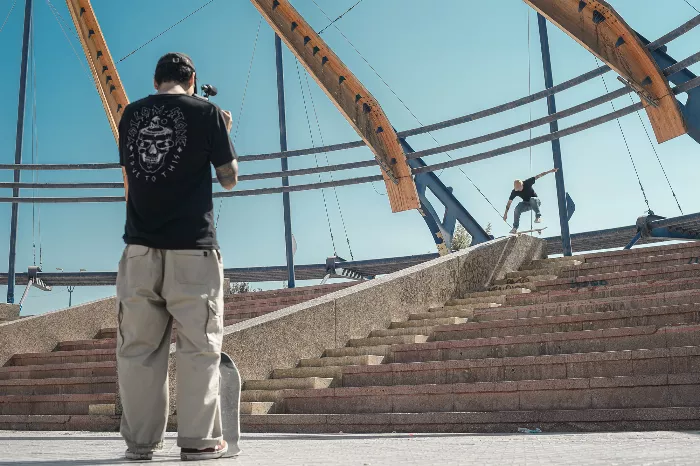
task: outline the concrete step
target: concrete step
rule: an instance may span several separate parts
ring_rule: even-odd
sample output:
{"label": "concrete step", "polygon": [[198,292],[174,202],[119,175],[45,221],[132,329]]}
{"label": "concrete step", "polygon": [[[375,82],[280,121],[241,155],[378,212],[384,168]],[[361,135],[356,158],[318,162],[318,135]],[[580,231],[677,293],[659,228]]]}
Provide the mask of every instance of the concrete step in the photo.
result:
{"label": "concrete step", "polygon": [[274,369],[273,371],[272,378],[276,379],[299,378],[308,378],[312,377],[323,378],[329,378],[334,379],[342,377],[343,368],[348,366],[320,366],[316,367],[300,367],[280,369]]}
{"label": "concrete step", "polygon": [[0,380],[27,379],[39,379],[73,377],[93,377],[116,376],[116,361],[102,361],[104,362],[52,364],[29,366],[10,366],[0,367]]}
{"label": "concrete step", "polygon": [[327,359],[339,357],[356,357],[366,355],[381,357],[384,357],[390,354],[392,345],[387,344],[385,345],[369,346],[351,347],[347,347],[328,349],[325,350],[323,359]]}
{"label": "concrete step", "polygon": [[[655,256],[673,254],[682,252],[688,249],[693,249],[698,248],[698,243],[693,241],[684,243],[637,248],[630,250],[620,250],[608,251],[597,253],[590,253],[583,256],[586,263],[603,262],[607,262],[611,260],[616,260],[622,257],[627,259],[634,258],[643,258],[651,256]],[[574,256],[578,258],[582,256]]]}
{"label": "concrete step", "polygon": [[333,381],[333,378],[306,377],[304,378],[282,378],[259,380],[246,380],[243,384],[242,390],[267,390],[272,391],[290,389],[317,389],[329,387]]}
{"label": "concrete step", "polygon": [[264,415],[269,414],[273,411],[275,402],[240,402],[240,415]]}
{"label": "concrete step", "polygon": [[94,432],[118,432],[120,424],[120,416],[110,415],[0,415],[0,430],[27,431],[71,431]]}
{"label": "concrete step", "polygon": [[249,319],[227,319],[224,321],[224,325],[225,327],[228,326],[233,325],[244,321]]}
{"label": "concrete step", "polygon": [[374,330],[370,333],[370,337],[374,338],[399,336],[412,335],[422,335],[430,337],[432,334],[433,329],[439,327],[435,325],[436,326],[416,327],[410,327],[378,330]]}
{"label": "concrete step", "polygon": [[683,305],[615,311],[594,312],[587,314],[566,315],[480,322],[473,322],[444,326],[439,326],[432,329],[432,339],[438,341],[455,340],[549,333],[578,331],[628,327],[649,326],[662,327],[676,325],[700,324],[700,304]]}
{"label": "concrete step", "polygon": [[384,358],[383,356],[369,355],[361,355],[357,356],[325,357],[321,358],[305,359],[299,360],[299,367],[313,367],[336,366],[359,365],[372,365],[381,364]]}
{"label": "concrete step", "polygon": [[59,342],[56,347],[55,351],[76,351],[81,350],[104,349],[116,349],[116,338],[107,338],[105,339],[100,339],[80,340]]}
{"label": "concrete step", "polygon": [[541,291],[524,295],[516,295],[508,296],[503,307],[560,302],[582,301],[600,298],[625,297],[635,297],[643,295],[653,295],[666,292],[687,290],[700,288],[700,278],[685,278],[672,280],[659,280],[648,283],[637,283],[594,287]]}
{"label": "concrete step", "polygon": [[372,347],[376,346],[400,344],[422,343],[428,340],[429,336],[427,335],[397,335],[399,336],[375,337],[371,337],[359,339],[351,339],[347,342],[347,346],[352,347]]}
{"label": "concrete step", "polygon": [[[470,298],[452,299],[446,303],[445,307],[463,307],[472,306],[478,304],[486,305],[486,307],[496,307],[505,303],[508,296],[503,293],[501,293],[494,296],[476,297]],[[521,296],[520,294],[512,296]]]}
{"label": "concrete step", "polygon": [[400,413],[396,412],[352,414],[283,414],[263,416],[242,416],[241,421],[243,431],[251,433],[368,433],[413,433],[417,432],[434,433],[517,433],[520,427],[534,428],[539,427],[545,432],[572,432],[653,431],[691,431],[700,430],[700,407],[673,407],[669,408],[641,408],[565,410],[523,410],[486,412],[482,411],[456,412]]}
{"label": "concrete step", "polygon": [[24,353],[14,355],[9,362],[9,365],[16,366],[33,366],[50,364],[50,365],[70,363],[81,363],[111,361],[116,361],[116,349],[95,349],[93,350],[65,351],[46,353]]}
{"label": "concrete step", "polygon": [[585,259],[571,258],[556,258],[552,259],[548,258],[549,259],[536,260],[522,267],[521,270],[530,270],[539,272],[547,270],[558,269],[566,267],[574,267],[583,264]]}
{"label": "concrete step", "polygon": [[110,327],[112,328],[107,328],[101,329],[98,333],[95,338],[100,339],[109,339],[113,338],[116,339],[117,337],[117,328],[115,327]]}
{"label": "concrete step", "polygon": [[246,308],[231,310],[226,310],[224,314],[225,319],[248,319],[257,317],[271,313],[284,308],[288,306],[280,305],[282,306],[269,306],[258,308]]}
{"label": "concrete step", "polygon": [[595,330],[471,339],[464,340],[439,341],[409,345],[394,345],[390,350],[386,362],[417,362],[490,358],[531,356],[643,349],[668,348],[682,346],[696,346],[700,340],[700,325],[688,325],[658,328],[654,326]]}
{"label": "concrete step", "polygon": [[651,282],[659,280],[671,280],[689,278],[696,278],[700,277],[700,263],[696,264],[689,264],[647,269],[591,275],[578,276],[577,278],[563,278],[542,282],[536,282],[534,285],[538,291],[559,290],[565,290],[576,288],[600,287],[605,286]]}
{"label": "concrete step", "polygon": [[401,385],[382,387],[356,387],[315,390],[293,390],[285,392],[282,407],[286,414],[336,414],[379,413],[452,412],[546,410],[566,410],[692,407],[700,407],[700,373],[682,373],[645,376],[567,379],[527,380],[519,381],[415,385]]}
{"label": "concrete step", "polygon": [[279,401],[281,398],[282,390],[241,390],[241,403],[248,402],[270,402],[274,403]]}
{"label": "concrete step", "polygon": [[560,315],[574,315],[598,312],[627,310],[676,305],[700,303],[700,290],[692,290],[675,291],[653,295],[606,297],[577,301],[570,301],[536,304],[509,306],[491,310],[477,310],[469,321],[476,321],[480,322],[496,320],[555,316]]}
{"label": "concrete step", "polygon": [[468,318],[453,317],[453,316],[442,318],[437,317],[432,314],[428,314],[431,316],[420,320],[410,319],[407,321],[395,321],[390,324],[390,329],[403,328],[426,326],[459,324],[467,322]]}
{"label": "concrete step", "polygon": [[116,393],[101,393],[99,394],[69,394],[47,395],[16,395],[0,396],[0,415],[85,415],[89,414],[90,406],[95,405],[114,404],[116,401]]}
{"label": "concrete step", "polygon": [[467,293],[463,298],[478,298],[499,296],[506,295],[513,295],[530,293],[532,291],[528,288],[520,287],[515,287],[502,290],[494,290]]}
{"label": "concrete step", "polygon": [[368,367],[358,366],[347,367],[343,370],[342,383],[344,387],[468,383],[532,380],[657,375],[661,374],[698,373],[700,368],[700,346],[679,347],[644,350],[631,350],[554,355],[442,361],[386,364]]}
{"label": "concrete step", "polygon": [[66,394],[84,394],[107,393],[116,393],[117,387],[117,376],[105,376],[103,377],[82,377],[60,378],[28,379],[20,379],[0,380],[0,396],[13,395],[43,395]]}
{"label": "concrete step", "polygon": [[475,310],[473,309],[447,308],[443,310],[436,310],[429,312],[410,314],[408,319],[411,321],[419,321],[428,319],[449,318],[464,318],[468,319],[473,317]]}
{"label": "concrete step", "polygon": [[559,275],[559,278],[575,278],[579,276],[640,270],[680,265],[685,265],[694,263],[696,258],[700,257],[700,244],[693,248],[670,254],[635,257],[629,257],[621,256],[612,260],[601,262],[595,262],[585,263],[573,268],[563,268]]}

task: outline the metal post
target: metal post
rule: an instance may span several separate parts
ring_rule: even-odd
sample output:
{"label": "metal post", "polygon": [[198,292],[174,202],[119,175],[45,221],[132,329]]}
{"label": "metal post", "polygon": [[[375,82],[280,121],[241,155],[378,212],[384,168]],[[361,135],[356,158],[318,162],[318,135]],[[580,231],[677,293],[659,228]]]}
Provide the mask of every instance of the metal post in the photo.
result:
{"label": "metal post", "polygon": [[[27,73],[28,69],[28,55],[30,34],[32,19],[32,0],[26,0],[25,7],[24,27],[20,76],[18,106],[15,159],[15,164],[21,164],[22,160],[22,150],[24,127],[25,106]],[[8,273],[7,303],[14,303],[16,246],[18,222],[18,203],[13,203],[11,207],[11,217]],[[20,170],[14,170],[14,183],[20,182]],[[19,197],[19,188],[13,188],[13,197]]]}
{"label": "metal post", "polygon": [[72,307],[72,294],[75,289],[75,286],[69,286],[67,287],[69,294],[69,306],[67,307]]}
{"label": "metal post", "polygon": [[[278,106],[279,112],[280,144],[280,148],[282,152],[287,151],[285,104],[284,83],[282,55],[282,46],[280,37],[275,33],[276,68],[277,72]],[[295,288],[294,257],[291,221],[290,200],[290,196],[289,192],[283,192],[284,221],[285,235],[286,256],[288,272],[288,288]],[[281,164],[282,171],[288,171],[288,161],[286,157],[281,157]],[[289,186],[289,181],[288,177],[282,177],[282,186]]]}
{"label": "metal post", "polygon": [[[555,175],[560,222],[562,245],[564,256],[572,256],[572,251],[567,211],[566,194],[560,144],[559,138],[552,141],[552,146],[554,163],[554,167],[558,169]],[[548,90],[553,87],[553,78],[546,19],[542,15],[538,13],[538,22],[545,82],[545,86]],[[548,110],[549,116],[557,112],[555,96],[552,95],[547,98]],[[550,122],[550,132],[556,132],[559,130],[557,121]]]}

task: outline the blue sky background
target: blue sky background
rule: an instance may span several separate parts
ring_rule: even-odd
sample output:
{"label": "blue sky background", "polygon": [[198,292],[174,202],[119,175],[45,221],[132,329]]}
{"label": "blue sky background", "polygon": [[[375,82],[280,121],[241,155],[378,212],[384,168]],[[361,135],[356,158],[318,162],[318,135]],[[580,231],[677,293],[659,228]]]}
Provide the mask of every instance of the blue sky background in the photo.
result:
{"label": "blue sky background", "polygon": [[[336,24],[423,124],[434,123],[513,100],[544,88],[535,14],[522,1],[408,0],[365,0]],[[68,32],[77,59],[46,0],[34,0],[34,42],[36,74],[36,163],[116,162],[117,150],[101,104],[86,68],[79,42]],[[151,93],[154,64],[164,52],[181,51],[192,55],[201,81],[219,86],[216,103],[238,116],[260,16],[248,0],[217,0],[117,66],[131,101]],[[20,205],[17,271],[24,271],[38,259],[41,246],[44,271],[67,270],[114,271],[122,249],[124,204]],[[571,222],[572,233],[631,224],[646,209],[618,125],[614,122],[561,140],[567,188],[578,208]],[[434,242],[417,212],[391,214],[383,183],[338,188],[337,194],[355,259],[366,259],[434,252]],[[218,233],[227,267],[278,265],[285,263],[281,195],[227,199],[223,203]],[[279,151],[273,31],[263,20],[236,144],[239,154]],[[93,5],[113,56],[117,60],[206,2],[202,0],[173,0],[161,2],[93,0]],[[503,210],[513,181],[552,168],[551,148],[548,144],[462,167],[499,211]],[[13,163],[23,7],[20,0],[0,36],[0,87],[5,91],[0,111],[0,157],[3,163]],[[321,263],[333,252],[321,191],[291,193],[293,229],[298,245],[296,263]],[[647,117],[634,114],[620,120],[652,207],[660,215],[673,216],[680,214],[642,126],[651,131]],[[656,148],[686,214],[700,210],[697,193],[700,147],[686,135]],[[397,130],[419,126],[417,121],[333,26],[322,37],[378,99]],[[634,28],[653,40],[698,14],[683,0],[611,2]],[[294,56],[284,49],[289,149],[312,146]],[[466,139],[546,115],[544,99],[528,107],[434,133],[440,144]],[[596,68],[594,57],[555,27],[549,26],[555,84]],[[497,237],[506,233],[509,228],[458,169],[447,169],[439,175],[483,226],[490,222]],[[313,81],[309,81],[325,144],[354,140],[358,137]],[[68,296],[65,286],[48,293],[32,290],[22,312],[27,315],[67,306]],[[537,183],[548,235],[559,234],[554,178],[548,176]],[[120,181],[119,171],[40,172],[39,181]],[[600,77],[556,96],[562,110],[605,93]],[[338,255],[350,258],[334,192],[325,190]],[[329,23],[312,0],[293,0],[293,4],[317,31]],[[678,60],[697,52],[699,29],[670,44],[669,53]],[[320,165],[370,159],[370,150],[364,148],[318,156]],[[114,294],[111,286],[76,289],[73,304]],[[117,195],[117,190],[41,190],[36,196]],[[464,156],[525,139],[528,133],[457,151],[452,156]],[[356,0],[316,0],[332,19],[346,10]],[[279,170],[279,160],[241,164],[242,174]],[[611,111],[609,103],[559,123],[565,127]],[[23,162],[32,162],[30,93]],[[0,218],[8,219],[0,230],[0,244],[8,245],[10,205],[2,204]],[[316,166],[314,155],[289,159],[291,169]],[[309,95],[305,96],[315,145],[321,144]],[[416,150],[436,146],[429,135],[409,139]],[[242,183],[244,189],[279,185],[279,179]],[[374,168],[336,174],[336,179],[378,173]],[[4,19],[14,0],[0,0],[0,20]],[[318,182],[318,176],[294,177],[291,184]],[[65,3],[54,0],[55,9],[70,22]],[[620,86],[612,72],[604,76],[611,91]],[[0,247],[0,268],[6,271],[7,247]],[[615,101],[616,109],[631,104],[629,96]],[[428,157],[428,164],[447,160],[446,154]],[[549,126],[533,129],[533,137],[546,133]],[[12,181],[12,172],[3,172],[0,181]],[[32,181],[34,174],[23,171],[22,181]],[[306,84],[305,71],[299,66],[303,88]],[[22,196],[33,196],[32,190],[22,190]],[[700,0],[688,0],[699,9]]]}

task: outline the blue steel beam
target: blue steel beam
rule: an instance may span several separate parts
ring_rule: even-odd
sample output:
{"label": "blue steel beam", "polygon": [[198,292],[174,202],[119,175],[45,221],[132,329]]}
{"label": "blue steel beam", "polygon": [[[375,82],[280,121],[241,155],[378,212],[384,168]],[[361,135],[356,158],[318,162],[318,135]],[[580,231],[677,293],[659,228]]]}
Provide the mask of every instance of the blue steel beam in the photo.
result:
{"label": "blue steel beam", "polygon": [[[22,157],[26,92],[26,86],[28,66],[28,52],[30,36],[30,32],[32,25],[32,0],[26,0],[25,9],[22,52],[20,74],[18,108],[15,156],[15,164],[21,164]],[[11,207],[10,241],[9,250],[7,302],[14,303],[15,280],[16,250],[16,246],[18,223],[18,211],[19,205],[14,203]],[[20,170],[14,170],[14,183],[20,182]],[[19,188],[13,188],[13,197],[19,197]]]}
{"label": "blue steel beam", "polygon": [[[552,140],[553,164],[558,170],[555,174],[560,223],[563,254],[565,256],[572,256],[572,251],[566,197],[566,193],[560,143],[558,139]],[[537,13],[544,74],[546,90],[554,87],[547,27],[547,22],[543,15]],[[555,96],[551,95],[547,97],[548,111],[549,115],[557,113]],[[554,121],[550,123],[550,132],[554,133],[559,131],[558,122]]]}
{"label": "blue steel beam", "polygon": [[[472,244],[477,244],[488,241],[492,238],[471,215],[453,194],[452,189],[446,186],[434,172],[428,172],[415,175],[415,181],[421,204],[421,212],[441,254],[449,252],[455,227],[458,220],[472,237]],[[426,196],[426,189],[430,190],[445,207],[445,216],[441,219]],[[411,159],[407,160],[412,169],[428,166],[421,158]],[[400,141],[407,154],[415,152],[408,142],[403,137]]]}
{"label": "blue steel beam", "polygon": [[[281,40],[279,36],[275,33],[275,42],[278,100],[279,124],[280,138],[280,150],[283,152],[287,150],[285,103],[283,68]],[[291,218],[290,192],[283,192],[283,199],[285,243],[288,277],[287,281],[289,289],[295,287],[294,257]],[[281,157],[281,168],[283,172],[288,171],[288,159],[285,157]],[[282,186],[286,187],[289,186],[289,177],[282,177]]]}
{"label": "blue steel beam", "polygon": [[[687,100],[685,104],[678,102],[687,125],[688,129],[688,133],[696,142],[700,143],[700,87],[697,87],[687,92]],[[652,56],[662,70],[678,63],[674,58],[667,54],[667,48],[663,46],[651,52]],[[687,68],[668,76],[669,81],[676,85],[681,85],[698,77]],[[651,43],[640,34],[636,33],[644,45]]]}

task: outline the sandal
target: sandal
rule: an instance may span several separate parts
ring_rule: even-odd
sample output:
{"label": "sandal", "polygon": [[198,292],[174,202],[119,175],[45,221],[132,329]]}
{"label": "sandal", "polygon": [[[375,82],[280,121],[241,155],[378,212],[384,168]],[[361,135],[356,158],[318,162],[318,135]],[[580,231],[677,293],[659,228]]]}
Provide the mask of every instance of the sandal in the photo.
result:
{"label": "sandal", "polygon": [[202,449],[202,450],[182,448],[181,451],[181,460],[186,461],[191,461],[215,459],[223,457],[228,451],[228,445],[226,441],[222,440],[220,444],[213,448]]}

